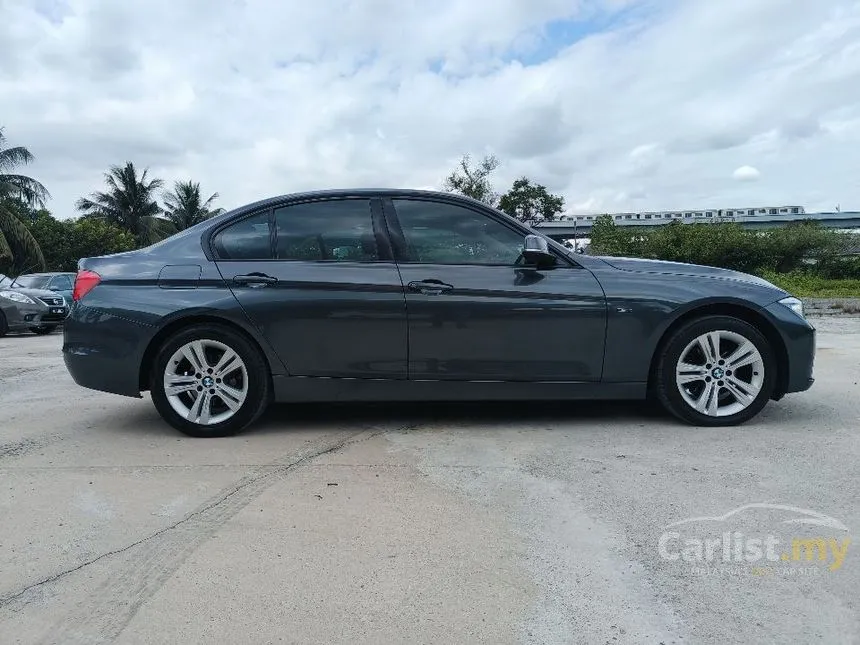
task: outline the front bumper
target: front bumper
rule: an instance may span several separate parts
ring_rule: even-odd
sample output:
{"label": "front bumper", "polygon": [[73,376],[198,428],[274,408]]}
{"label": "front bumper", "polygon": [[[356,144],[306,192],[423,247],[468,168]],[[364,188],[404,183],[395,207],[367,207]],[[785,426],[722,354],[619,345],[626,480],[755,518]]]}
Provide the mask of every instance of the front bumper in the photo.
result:
{"label": "front bumper", "polygon": [[26,303],[17,303],[12,307],[4,308],[3,312],[8,326],[11,331],[20,331],[44,325],[53,325],[57,326],[63,324],[69,312],[68,307],[49,307],[41,303],[30,304]]}

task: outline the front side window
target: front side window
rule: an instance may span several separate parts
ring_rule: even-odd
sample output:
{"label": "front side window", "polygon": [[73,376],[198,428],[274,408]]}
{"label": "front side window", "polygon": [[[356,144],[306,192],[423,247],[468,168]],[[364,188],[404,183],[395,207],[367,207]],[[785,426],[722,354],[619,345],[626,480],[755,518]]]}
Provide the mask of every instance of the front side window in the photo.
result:
{"label": "front side window", "polygon": [[393,200],[409,254],[409,260],[414,262],[442,264],[501,265],[514,265],[520,257],[524,242],[524,235],[481,213],[455,204],[416,200]]}
{"label": "front side window", "polygon": [[364,199],[347,199],[300,203],[276,209],[274,215],[276,230],[276,258],[283,260],[372,262],[380,259],[376,238],[373,229],[370,200]]}
{"label": "front side window", "polygon": [[218,258],[224,260],[263,260],[272,258],[271,249],[271,242],[268,211],[240,220],[220,231],[215,237],[213,243]]}

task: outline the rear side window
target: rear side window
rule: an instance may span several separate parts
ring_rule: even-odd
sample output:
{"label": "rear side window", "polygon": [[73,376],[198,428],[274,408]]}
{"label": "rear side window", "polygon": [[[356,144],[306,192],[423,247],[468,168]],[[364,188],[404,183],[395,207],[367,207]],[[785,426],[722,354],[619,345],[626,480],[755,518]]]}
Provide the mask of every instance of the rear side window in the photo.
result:
{"label": "rear side window", "polygon": [[371,262],[379,260],[378,246],[373,229],[370,199],[341,199],[295,204],[276,209],[274,213],[276,232],[276,258],[282,260]]}
{"label": "rear side window", "polygon": [[258,260],[272,259],[270,230],[268,212],[263,212],[241,220],[220,231],[214,238],[213,245],[219,259],[238,260]]}

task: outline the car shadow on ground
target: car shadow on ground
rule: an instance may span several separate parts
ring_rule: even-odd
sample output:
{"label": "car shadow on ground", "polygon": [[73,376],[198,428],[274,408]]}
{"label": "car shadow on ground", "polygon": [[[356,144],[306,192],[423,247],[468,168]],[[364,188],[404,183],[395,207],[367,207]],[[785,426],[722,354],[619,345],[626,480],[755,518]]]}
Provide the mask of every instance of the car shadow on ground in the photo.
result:
{"label": "car shadow on ground", "polygon": [[[593,429],[602,426],[637,428],[666,426],[677,427],[685,432],[697,430],[675,419],[654,402],[642,401],[569,401],[565,402],[467,402],[397,403],[279,403],[271,405],[261,418],[241,435],[247,437],[287,433],[419,426],[439,426],[468,427],[481,430],[503,425],[520,424],[527,428],[542,424],[547,430],[559,426]],[[144,399],[120,415],[114,410],[100,419],[90,417],[87,427],[113,433],[172,437],[183,436],[162,420],[145,394]],[[789,419],[808,418],[811,423],[817,415],[816,406],[804,406],[801,400],[789,402],[771,403],[757,418],[733,430],[725,428],[711,429],[722,432],[748,431],[757,426],[781,426]]]}

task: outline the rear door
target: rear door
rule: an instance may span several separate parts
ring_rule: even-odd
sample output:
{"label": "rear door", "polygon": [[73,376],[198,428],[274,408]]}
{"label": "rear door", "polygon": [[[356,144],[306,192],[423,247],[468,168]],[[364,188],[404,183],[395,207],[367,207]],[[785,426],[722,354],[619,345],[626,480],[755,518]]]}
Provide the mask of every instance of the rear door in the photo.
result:
{"label": "rear door", "polygon": [[366,198],[341,198],[294,203],[258,213],[218,231],[212,240],[218,268],[249,317],[267,337],[292,376],[406,379],[407,325],[403,288],[385,231],[380,201]]}
{"label": "rear door", "polygon": [[386,214],[406,294],[409,323],[409,379],[443,380],[554,381],[597,381],[601,379],[606,325],[606,308],[603,290],[591,272],[560,256],[557,267],[544,270],[526,269],[518,264],[526,233],[489,211],[440,200],[424,198],[397,198],[386,201]]}

